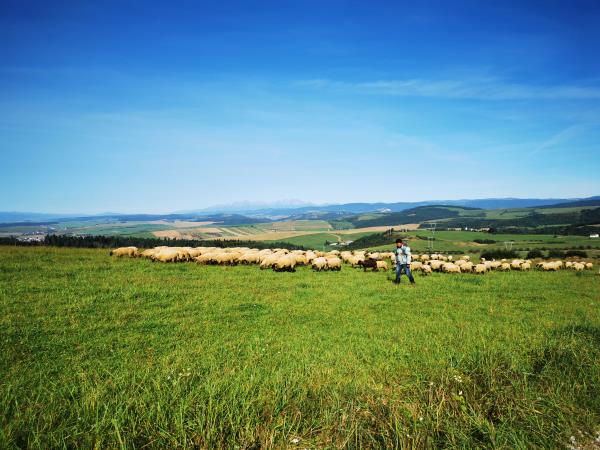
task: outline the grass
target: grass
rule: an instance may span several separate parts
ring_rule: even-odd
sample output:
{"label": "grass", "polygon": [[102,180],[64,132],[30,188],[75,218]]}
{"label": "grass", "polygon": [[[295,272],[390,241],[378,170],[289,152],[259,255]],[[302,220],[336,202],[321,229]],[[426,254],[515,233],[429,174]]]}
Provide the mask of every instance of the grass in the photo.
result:
{"label": "grass", "polygon": [[194,264],[157,264],[146,260],[110,259],[103,250],[0,247],[0,448],[116,448],[395,448],[560,448],[568,445],[570,435],[593,434],[600,424],[600,280],[593,272],[521,273],[418,277],[416,287],[391,285],[386,273],[366,273],[345,267],[341,272],[315,273],[302,267],[295,273],[276,273],[252,267],[201,267]]}

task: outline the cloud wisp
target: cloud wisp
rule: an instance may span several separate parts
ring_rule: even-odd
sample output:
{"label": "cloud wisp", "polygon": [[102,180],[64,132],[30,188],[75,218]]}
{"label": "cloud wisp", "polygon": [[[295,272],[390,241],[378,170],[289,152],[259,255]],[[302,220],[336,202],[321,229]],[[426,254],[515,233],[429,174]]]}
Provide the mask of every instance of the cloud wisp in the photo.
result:
{"label": "cloud wisp", "polygon": [[309,88],[334,90],[353,93],[398,96],[428,97],[435,98],[483,100],[600,100],[600,87],[583,85],[553,85],[543,86],[514,83],[508,83],[495,78],[479,78],[467,80],[435,80],[415,78],[400,80],[380,80],[361,82],[351,82],[323,79],[302,80],[295,83],[297,86]]}

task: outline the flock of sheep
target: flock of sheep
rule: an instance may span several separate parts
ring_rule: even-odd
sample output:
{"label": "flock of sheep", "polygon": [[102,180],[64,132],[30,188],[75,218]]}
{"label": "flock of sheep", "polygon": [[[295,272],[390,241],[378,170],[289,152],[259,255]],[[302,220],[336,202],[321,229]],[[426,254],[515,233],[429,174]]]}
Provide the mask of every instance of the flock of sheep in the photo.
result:
{"label": "flock of sheep", "polygon": [[[160,262],[175,262],[194,261],[199,264],[208,265],[256,264],[262,269],[293,272],[297,266],[310,266],[314,271],[341,270],[343,263],[355,267],[376,271],[389,269],[388,259],[392,267],[396,266],[393,252],[369,252],[364,250],[342,251],[334,250],[327,252],[309,250],[265,249],[261,250],[244,247],[227,248],[209,247],[174,247],[162,246],[141,251],[134,247],[123,247],[111,250],[110,255],[128,257],[143,257]],[[452,255],[432,254],[413,255],[411,270],[427,275],[433,272],[454,273],[469,273],[484,274],[492,270],[503,271],[528,271],[534,267],[546,271],[554,271],[564,269],[579,271],[593,268],[593,263],[577,261],[541,261],[534,264],[531,260],[515,259],[510,261],[505,259],[488,261],[483,258],[476,264],[471,261],[469,256],[462,256],[454,262]]]}

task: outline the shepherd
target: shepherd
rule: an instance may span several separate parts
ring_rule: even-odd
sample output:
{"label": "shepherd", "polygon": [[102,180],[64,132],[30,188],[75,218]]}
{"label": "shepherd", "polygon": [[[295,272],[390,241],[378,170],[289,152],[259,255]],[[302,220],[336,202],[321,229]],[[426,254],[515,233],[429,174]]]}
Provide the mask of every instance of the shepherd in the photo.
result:
{"label": "shepherd", "polygon": [[411,284],[414,285],[415,283],[414,278],[410,270],[411,263],[412,259],[411,251],[409,246],[403,243],[402,239],[396,239],[396,247],[394,251],[396,262],[396,278],[394,282],[395,284],[399,284],[401,280],[401,276],[403,272],[407,275]]}

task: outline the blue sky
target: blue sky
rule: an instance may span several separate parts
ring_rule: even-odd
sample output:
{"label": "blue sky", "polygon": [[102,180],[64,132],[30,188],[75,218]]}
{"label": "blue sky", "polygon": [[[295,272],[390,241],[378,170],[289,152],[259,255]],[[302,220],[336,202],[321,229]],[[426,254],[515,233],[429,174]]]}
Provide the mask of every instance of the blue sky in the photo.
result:
{"label": "blue sky", "polygon": [[597,1],[423,2],[296,1],[250,2],[51,1],[3,0],[0,6],[0,210],[55,212],[166,212],[245,200],[265,202],[291,198],[317,203],[365,201],[403,201],[491,197],[580,197],[600,194],[600,5]]}

